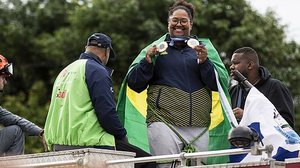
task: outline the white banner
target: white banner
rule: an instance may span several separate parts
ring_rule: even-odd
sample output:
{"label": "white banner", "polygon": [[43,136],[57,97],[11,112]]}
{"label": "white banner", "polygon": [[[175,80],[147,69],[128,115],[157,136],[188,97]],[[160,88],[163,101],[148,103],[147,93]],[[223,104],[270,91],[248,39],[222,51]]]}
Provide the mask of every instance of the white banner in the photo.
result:
{"label": "white banner", "polygon": [[[273,158],[279,161],[283,161],[287,158],[292,158],[299,157],[300,143],[300,138],[298,134],[291,128],[285,120],[279,113],[271,102],[260,92],[254,87],[252,87],[247,97],[245,104],[243,117],[239,125],[243,126],[247,126],[256,130],[256,132],[260,135],[263,145],[273,145],[274,149],[272,153]],[[241,162],[249,162],[258,161],[262,159],[267,157],[266,155],[258,156],[253,156],[249,154]]]}

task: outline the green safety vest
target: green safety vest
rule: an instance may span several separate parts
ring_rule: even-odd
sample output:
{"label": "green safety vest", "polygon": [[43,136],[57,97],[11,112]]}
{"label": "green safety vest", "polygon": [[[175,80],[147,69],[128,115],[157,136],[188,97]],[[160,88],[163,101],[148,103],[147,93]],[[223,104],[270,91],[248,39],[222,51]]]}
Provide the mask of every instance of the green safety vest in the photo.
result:
{"label": "green safety vest", "polygon": [[52,150],[52,144],[79,146],[115,146],[114,136],[106,132],[100,125],[93,107],[85,79],[85,70],[87,59],[81,59],[72,63],[59,73],[54,84],[51,98],[51,102],[48,113],[45,125],[45,137],[50,150]]}

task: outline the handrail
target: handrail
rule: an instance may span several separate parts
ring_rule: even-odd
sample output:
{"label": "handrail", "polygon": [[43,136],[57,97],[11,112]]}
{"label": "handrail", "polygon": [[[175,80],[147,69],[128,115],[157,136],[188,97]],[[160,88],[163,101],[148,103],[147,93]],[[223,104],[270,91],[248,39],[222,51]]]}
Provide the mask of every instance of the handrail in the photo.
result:
{"label": "handrail", "polygon": [[[236,148],[238,149],[231,149],[212,151],[199,152],[191,153],[187,153],[183,152],[179,154],[167,155],[153,156],[136,158],[126,159],[111,160],[107,160],[106,163],[108,165],[118,164],[125,163],[141,163],[157,161],[161,161],[180,160],[181,162],[185,162],[186,159],[195,158],[203,158],[215,156],[220,156],[231,155],[240,154],[251,153],[252,149]],[[272,147],[268,145],[269,146],[264,147],[260,147],[256,149],[259,151],[265,151],[268,153],[271,151],[271,152],[273,151],[269,149]],[[270,156],[269,153],[268,156]]]}
{"label": "handrail", "polygon": [[[186,162],[187,159],[198,158],[204,158],[216,156],[220,156],[240,154],[250,153],[254,155],[260,155],[262,151],[265,151],[268,155],[268,159],[271,160],[271,155],[273,147],[272,145],[268,145],[264,147],[262,147],[256,146],[254,151],[253,147],[250,149],[239,148],[235,149],[218,150],[214,151],[208,151],[191,153],[187,153],[183,152],[179,154],[167,155],[154,156],[135,158],[124,159],[108,160],[102,160],[101,162],[105,164],[106,166],[119,164],[132,163],[143,163],[150,162],[169,161],[178,160],[182,166],[184,166]],[[85,166],[89,167],[87,162],[82,158],[77,159],[65,161],[49,162],[40,163],[28,164],[28,163],[5,166],[7,168],[37,168],[44,167],[57,166],[76,165],[85,167]]]}

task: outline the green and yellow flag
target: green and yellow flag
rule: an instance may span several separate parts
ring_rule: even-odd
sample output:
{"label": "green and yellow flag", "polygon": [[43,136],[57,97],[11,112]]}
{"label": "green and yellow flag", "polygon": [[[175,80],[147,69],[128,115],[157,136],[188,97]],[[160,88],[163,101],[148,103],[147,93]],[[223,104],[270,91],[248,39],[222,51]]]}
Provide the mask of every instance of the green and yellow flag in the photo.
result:
{"label": "green and yellow flag", "polygon": [[[129,142],[149,152],[148,140],[147,133],[147,126],[145,121],[146,117],[146,112],[147,108],[146,97],[147,97],[146,90],[140,93],[138,93],[130,89],[127,84],[127,76],[130,71],[144,58],[149,47],[153,46],[154,44],[158,45],[158,44],[166,39],[166,35],[162,36],[162,37],[143,49],[130,66],[126,76],[121,86],[117,105],[117,109],[119,116],[127,131],[127,135]],[[212,103],[211,124],[209,130],[210,141],[209,144],[209,150],[220,150],[229,148],[229,144],[227,139],[228,133],[231,127],[222,107],[220,100],[219,92],[213,92],[212,97]],[[228,73],[225,67],[216,50],[212,44],[209,39],[200,38],[200,41],[204,43],[208,51],[208,55],[209,59],[213,62],[215,68],[218,74],[220,83],[228,100],[229,98],[229,94],[227,89],[228,85],[229,78]],[[227,163],[229,160],[227,156],[223,157],[214,157],[208,158],[208,163],[211,164],[223,163]]]}

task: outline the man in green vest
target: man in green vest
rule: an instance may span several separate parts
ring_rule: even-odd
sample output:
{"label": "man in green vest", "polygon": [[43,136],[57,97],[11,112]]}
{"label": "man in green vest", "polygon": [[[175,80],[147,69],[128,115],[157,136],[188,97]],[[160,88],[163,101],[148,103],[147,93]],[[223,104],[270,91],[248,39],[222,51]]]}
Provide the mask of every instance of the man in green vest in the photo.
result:
{"label": "man in green vest", "polygon": [[[79,59],[75,61],[62,70],[57,77],[53,86],[51,101],[45,125],[45,135],[49,150],[57,151],[84,148],[93,148],[119,150],[135,152],[137,157],[151,156],[149,154],[138,148],[128,143],[126,135],[126,131],[119,119],[115,107],[116,107],[114,97],[111,76],[111,71],[105,66],[109,59],[115,59],[115,54],[111,42],[111,38],[104,34],[100,33],[93,33],[88,39],[85,52],[81,54]],[[138,164],[135,166],[148,167],[155,167],[155,164],[152,163],[148,164]]]}

